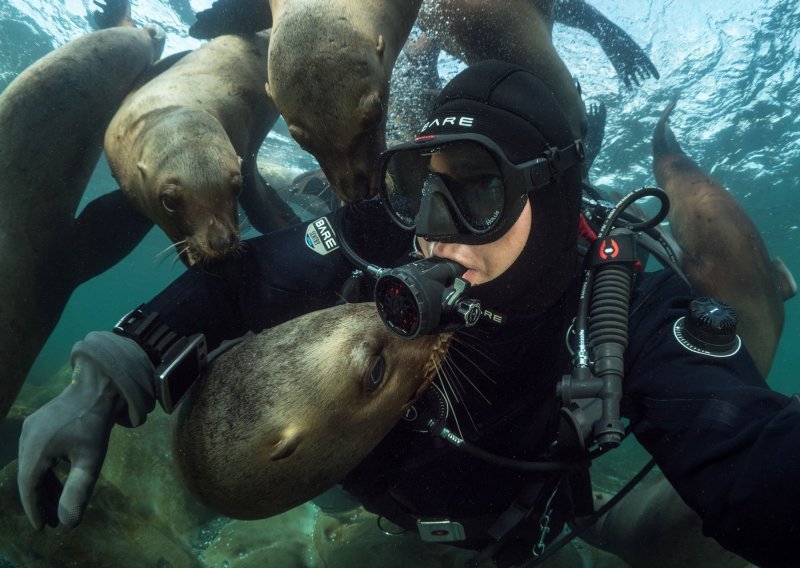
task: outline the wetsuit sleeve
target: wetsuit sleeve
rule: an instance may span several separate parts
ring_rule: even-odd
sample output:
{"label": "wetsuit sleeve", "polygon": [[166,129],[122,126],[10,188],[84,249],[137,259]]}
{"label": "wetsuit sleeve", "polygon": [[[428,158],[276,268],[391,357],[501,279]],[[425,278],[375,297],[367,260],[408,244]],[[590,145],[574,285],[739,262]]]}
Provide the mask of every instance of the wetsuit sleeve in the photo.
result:
{"label": "wetsuit sleeve", "polygon": [[725,359],[692,353],[673,337],[673,323],[685,313],[691,299],[684,284],[673,273],[663,272],[640,287],[631,309],[631,338],[624,384],[623,413],[630,418],[633,431],[640,442],[654,457],[666,476],[687,504],[703,518],[704,533],[755,564],[764,566],[787,565],[797,560],[789,544],[800,539],[800,525],[797,521],[800,501],[800,401],[769,390],[746,350]]}
{"label": "wetsuit sleeve", "polygon": [[[158,312],[165,323],[181,334],[204,333],[211,350],[224,340],[239,337],[249,331],[257,332],[310,312],[332,306],[342,300],[341,290],[356,267],[343,256],[337,242],[341,226],[345,225],[353,246],[373,262],[380,262],[396,254],[401,247],[387,246],[397,241],[390,235],[394,229],[379,202],[366,202],[340,211],[323,218],[309,221],[244,242],[242,254],[210,265],[191,268],[146,305],[145,309]],[[409,242],[407,238],[404,246],[407,250]]]}

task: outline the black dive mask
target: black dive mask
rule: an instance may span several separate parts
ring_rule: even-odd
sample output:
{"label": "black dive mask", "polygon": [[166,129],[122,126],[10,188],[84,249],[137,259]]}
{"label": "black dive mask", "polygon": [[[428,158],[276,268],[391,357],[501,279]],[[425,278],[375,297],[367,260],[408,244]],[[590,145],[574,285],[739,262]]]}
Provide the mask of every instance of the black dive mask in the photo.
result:
{"label": "black dive mask", "polygon": [[379,163],[379,192],[386,209],[397,224],[430,241],[484,244],[500,239],[519,217],[529,192],[546,191],[547,186],[556,181],[561,173],[583,159],[583,148],[580,140],[563,149],[549,148],[538,157],[520,164],[511,164],[500,147],[487,137],[479,134],[420,136],[413,143],[402,144],[384,152]]}

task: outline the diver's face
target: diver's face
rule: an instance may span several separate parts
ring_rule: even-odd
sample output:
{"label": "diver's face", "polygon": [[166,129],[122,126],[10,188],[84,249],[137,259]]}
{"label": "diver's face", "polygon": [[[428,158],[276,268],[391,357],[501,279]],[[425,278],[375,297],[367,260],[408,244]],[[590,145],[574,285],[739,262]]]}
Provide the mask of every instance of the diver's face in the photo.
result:
{"label": "diver's face", "polygon": [[[479,245],[469,245],[458,243],[444,243],[418,238],[419,247],[425,257],[435,256],[452,260],[467,268],[467,272],[462,277],[473,285],[483,284],[500,276],[514,263],[521,253],[528,239],[532,225],[532,211],[528,200],[518,219],[502,237],[490,243]],[[446,155],[433,155],[429,166],[432,171],[445,175],[454,175],[455,169]]]}

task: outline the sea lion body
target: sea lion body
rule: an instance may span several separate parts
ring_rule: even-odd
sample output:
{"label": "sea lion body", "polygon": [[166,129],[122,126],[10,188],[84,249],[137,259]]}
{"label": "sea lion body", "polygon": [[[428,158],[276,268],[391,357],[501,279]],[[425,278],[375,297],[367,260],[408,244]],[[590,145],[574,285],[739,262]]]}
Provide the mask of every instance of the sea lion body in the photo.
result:
{"label": "sea lion body", "polygon": [[[141,222],[145,231],[128,243],[117,242],[117,231],[127,223],[126,219],[105,217],[90,204],[77,221],[74,216],[101,152],[103,134],[114,113],[137,80],[160,55],[164,42],[163,31],[117,27],[81,36],[43,57],[19,75],[0,95],[0,172],[0,295],[4,300],[0,312],[0,418],[5,416],[38,353],[57,322],[73,289],[121,260],[144,235],[150,224]],[[113,194],[94,201],[106,204]]]}
{"label": "sea lion body", "polygon": [[699,294],[712,296],[729,303],[735,308],[739,321],[739,333],[763,376],[767,376],[780,338],[784,321],[784,299],[791,296],[789,289],[796,287],[792,278],[782,263],[771,260],[758,230],[747,213],[723,186],[706,173],[682,150],[667,123],[669,116],[675,105],[674,100],[661,115],[653,134],[653,170],[657,183],[669,195],[671,206],[668,218],[671,231],[682,251],[681,267]]}
{"label": "sea lion body", "polygon": [[446,352],[450,336],[429,336],[416,340],[400,339],[385,328],[373,303],[342,305],[314,312],[265,331],[244,341],[216,359],[183,407],[176,432],[175,454],[188,487],[202,503],[227,516],[244,519],[265,518],[279,513],[311,499],[337,483],[373,449],[432,380]]}
{"label": "sea lion body", "polygon": [[385,148],[385,129],[387,113],[389,82],[395,61],[406,40],[417,15],[422,0],[370,0],[362,2],[343,0],[270,0],[273,32],[269,57],[269,93],[284,118],[294,139],[307,151],[313,154],[339,197],[348,202],[356,202],[376,194],[376,166],[379,155]]}
{"label": "sea lion body", "polygon": [[576,138],[585,136],[587,129],[586,111],[573,77],[554,47],[552,40],[552,30],[554,19],[554,0],[426,0],[418,22],[421,28],[434,37],[446,52],[470,65],[488,59],[498,59],[519,65],[533,73],[550,88],[560,105]]}
{"label": "sea lion body", "polygon": [[[211,259],[223,256],[240,246],[236,199],[256,190],[246,185],[262,181],[256,171],[256,155],[261,144],[278,117],[278,113],[265,94],[266,70],[269,30],[257,34],[220,36],[185,56],[129,96],[112,121],[105,135],[105,148],[110,166],[123,191],[143,213],[159,225],[178,248],[186,246],[182,259],[190,265],[201,259]],[[268,225],[268,229],[278,228],[296,220],[291,216],[283,219],[280,212]],[[259,203],[260,213],[270,213],[270,206]],[[289,209],[278,200],[279,206]]]}

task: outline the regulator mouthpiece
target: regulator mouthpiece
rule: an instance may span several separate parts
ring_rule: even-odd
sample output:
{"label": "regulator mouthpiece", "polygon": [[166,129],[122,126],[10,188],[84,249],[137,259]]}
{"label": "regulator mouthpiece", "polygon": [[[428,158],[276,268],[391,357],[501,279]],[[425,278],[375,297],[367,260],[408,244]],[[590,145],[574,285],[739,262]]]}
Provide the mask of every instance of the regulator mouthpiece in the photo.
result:
{"label": "regulator mouthpiece", "polygon": [[437,258],[420,259],[389,271],[379,277],[375,289],[375,300],[380,316],[387,327],[398,336],[409,339],[475,325],[480,320],[482,312],[479,301],[464,297],[472,285],[461,277],[467,269],[450,260]]}

